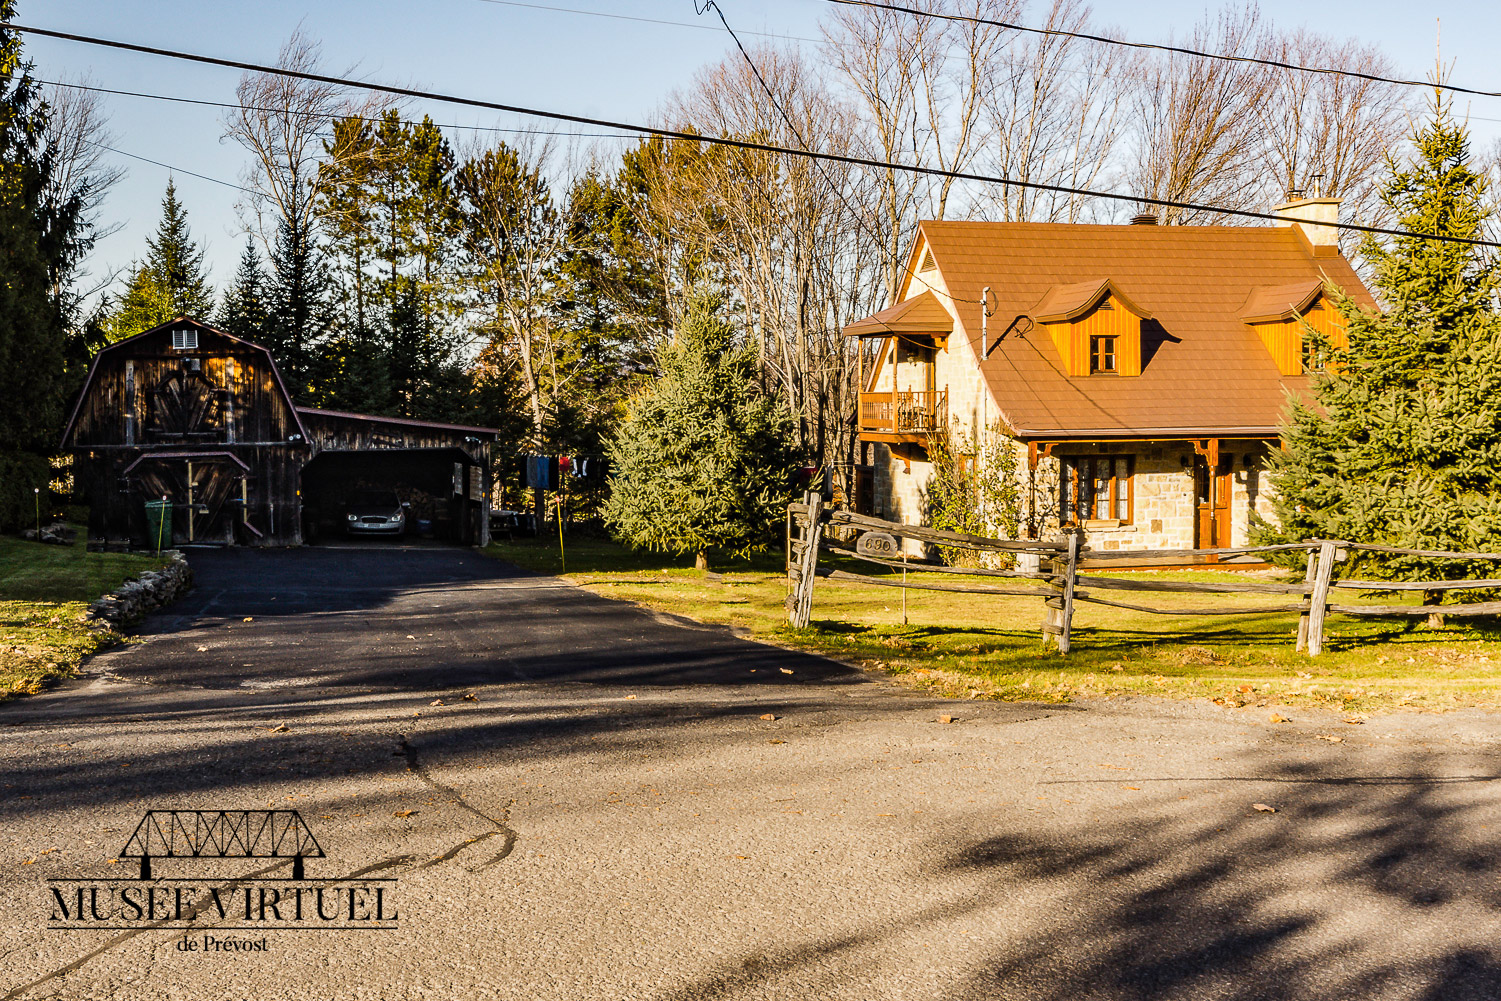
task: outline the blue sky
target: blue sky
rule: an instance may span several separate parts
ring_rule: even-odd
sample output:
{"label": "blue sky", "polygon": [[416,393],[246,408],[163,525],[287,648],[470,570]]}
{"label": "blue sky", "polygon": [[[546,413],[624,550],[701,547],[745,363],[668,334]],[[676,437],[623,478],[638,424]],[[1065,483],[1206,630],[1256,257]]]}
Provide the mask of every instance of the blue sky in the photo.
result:
{"label": "blue sky", "polygon": [[[300,24],[323,43],[328,68],[372,79],[509,103],[608,118],[641,121],[703,64],[723,58],[729,41],[711,15],[695,17],[693,0],[538,0],[548,6],[697,24],[699,28],[601,17],[487,0],[428,0],[420,4],[372,0],[212,0],[45,0],[19,0],[19,23],[260,62],[273,62],[280,44]],[[1501,92],[1493,45],[1501,19],[1493,2],[1431,3],[1271,0],[1262,11],[1276,23],[1379,44],[1405,75],[1422,78],[1432,70],[1440,18],[1444,53],[1455,83]],[[240,147],[222,138],[221,110],[120,96],[107,98],[117,149],[228,182],[236,182],[245,159]],[[239,73],[30,36],[25,46],[40,79],[91,77],[100,86],[231,102]],[[124,265],[140,255],[157,218],[167,169],[119,156],[129,175],[112,191],[104,216],[125,225],[97,249],[94,272]],[[244,240],[234,207],[239,191],[178,173],[178,189],[198,240],[207,247],[213,280],[220,286],[230,277]],[[819,18],[830,9],[825,0],[719,0],[735,30],[817,39]],[[1168,0],[1148,4],[1101,0],[1094,5],[1097,22],[1118,26],[1132,39],[1160,41],[1201,17],[1206,4]],[[537,122],[448,106],[412,105],[441,123],[531,128]],[[1476,98],[1468,106],[1475,138],[1485,144],[1501,133],[1501,99]]]}

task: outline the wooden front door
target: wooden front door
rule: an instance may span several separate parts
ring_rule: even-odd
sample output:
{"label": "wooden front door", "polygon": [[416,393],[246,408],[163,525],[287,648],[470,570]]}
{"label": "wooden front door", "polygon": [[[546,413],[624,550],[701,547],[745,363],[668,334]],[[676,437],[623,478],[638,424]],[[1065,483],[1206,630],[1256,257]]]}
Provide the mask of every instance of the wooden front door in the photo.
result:
{"label": "wooden front door", "polygon": [[1233,455],[1220,456],[1214,477],[1210,476],[1208,463],[1203,456],[1195,455],[1194,471],[1196,514],[1194,548],[1228,548],[1231,544],[1231,527],[1230,504],[1232,489]]}

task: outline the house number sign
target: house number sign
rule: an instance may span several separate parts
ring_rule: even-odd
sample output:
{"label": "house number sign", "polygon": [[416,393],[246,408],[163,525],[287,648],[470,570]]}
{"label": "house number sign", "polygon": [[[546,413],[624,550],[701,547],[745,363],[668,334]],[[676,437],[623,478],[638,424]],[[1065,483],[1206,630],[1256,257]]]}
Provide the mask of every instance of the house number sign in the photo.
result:
{"label": "house number sign", "polygon": [[900,554],[898,543],[895,537],[888,533],[882,532],[866,532],[859,537],[856,543],[856,552],[862,555],[877,557],[894,557]]}

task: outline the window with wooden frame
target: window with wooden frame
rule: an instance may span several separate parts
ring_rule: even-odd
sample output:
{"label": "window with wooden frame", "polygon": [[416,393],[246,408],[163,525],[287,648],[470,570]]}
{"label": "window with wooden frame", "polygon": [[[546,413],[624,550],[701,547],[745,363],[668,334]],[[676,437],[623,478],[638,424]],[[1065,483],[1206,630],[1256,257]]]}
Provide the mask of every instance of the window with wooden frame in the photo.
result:
{"label": "window with wooden frame", "polygon": [[1061,457],[1060,502],[1060,525],[1074,525],[1090,521],[1109,521],[1125,525],[1132,523],[1134,512],[1133,482],[1134,455]]}
{"label": "window with wooden frame", "polygon": [[1118,365],[1117,336],[1090,336],[1090,374],[1118,374],[1119,370]]}

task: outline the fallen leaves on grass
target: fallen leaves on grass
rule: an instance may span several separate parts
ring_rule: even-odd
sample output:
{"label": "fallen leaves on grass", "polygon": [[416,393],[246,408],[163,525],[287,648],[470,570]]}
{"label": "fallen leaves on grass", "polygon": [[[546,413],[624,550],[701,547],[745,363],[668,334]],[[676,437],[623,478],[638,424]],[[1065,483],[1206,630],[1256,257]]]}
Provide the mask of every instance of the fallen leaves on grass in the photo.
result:
{"label": "fallen leaves on grass", "polygon": [[393,812],[393,817],[402,818],[410,817],[415,815],[420,812],[416,810],[403,810]]}
{"label": "fallen leaves on grass", "polygon": [[1277,713],[1272,713],[1269,718],[1270,722],[1275,724],[1282,723],[1287,723],[1291,721],[1288,718],[1284,717]]}
{"label": "fallen leaves on grass", "polygon": [[1252,804],[1253,809],[1260,812],[1273,813],[1278,812],[1276,808],[1264,803],[1257,802]]}
{"label": "fallen leaves on grass", "polygon": [[466,701],[478,701],[478,696],[475,692],[466,693],[462,698]]}
{"label": "fallen leaves on grass", "polygon": [[428,704],[431,706],[443,706],[447,704],[441,698],[433,700]]}

